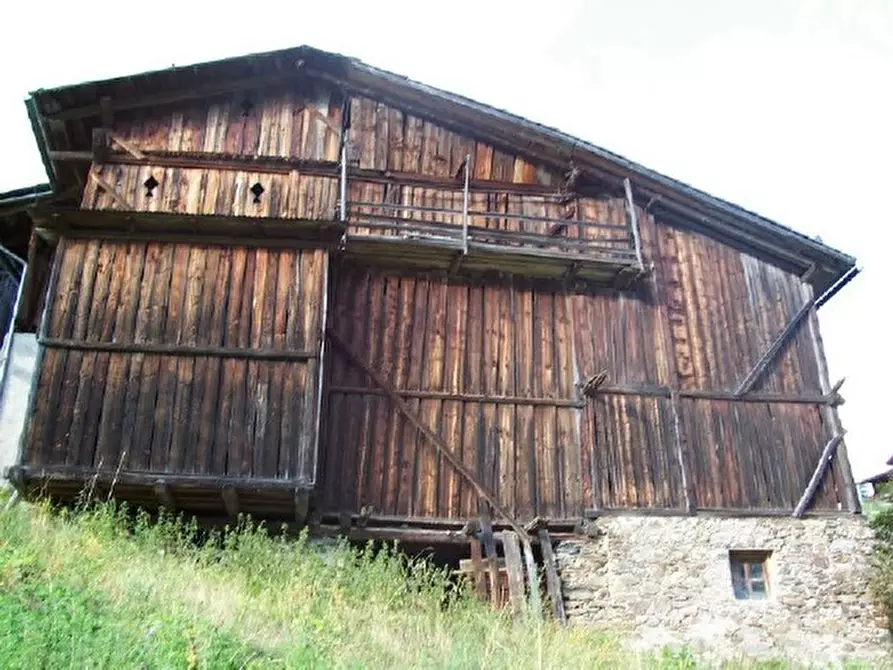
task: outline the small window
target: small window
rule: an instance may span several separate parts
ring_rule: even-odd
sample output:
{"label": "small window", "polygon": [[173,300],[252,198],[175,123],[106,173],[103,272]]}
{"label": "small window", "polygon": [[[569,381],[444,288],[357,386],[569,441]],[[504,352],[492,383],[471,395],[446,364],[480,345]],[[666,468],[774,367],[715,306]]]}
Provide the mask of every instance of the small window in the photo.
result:
{"label": "small window", "polygon": [[771,552],[767,551],[729,551],[729,560],[732,585],[735,598],[741,600],[763,600],[769,597],[769,586],[768,563]]}

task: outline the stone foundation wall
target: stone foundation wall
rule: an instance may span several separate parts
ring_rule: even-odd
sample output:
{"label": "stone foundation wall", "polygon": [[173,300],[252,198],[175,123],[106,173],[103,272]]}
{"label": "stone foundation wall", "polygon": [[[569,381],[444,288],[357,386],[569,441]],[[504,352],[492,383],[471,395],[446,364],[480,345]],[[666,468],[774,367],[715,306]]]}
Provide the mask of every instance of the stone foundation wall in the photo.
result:
{"label": "stone foundation wall", "polygon": [[[872,533],[861,517],[779,518],[661,517],[626,515],[605,517],[590,523],[589,532],[596,537],[562,542],[556,549],[570,623],[593,624],[621,631],[628,644],[636,649],[684,645],[711,658],[758,657],[783,657],[806,663],[839,662],[844,659],[879,659],[890,652],[885,616],[872,601],[868,588]],[[729,563],[729,550],[769,550],[769,597],[765,600],[737,600],[733,593]]]}

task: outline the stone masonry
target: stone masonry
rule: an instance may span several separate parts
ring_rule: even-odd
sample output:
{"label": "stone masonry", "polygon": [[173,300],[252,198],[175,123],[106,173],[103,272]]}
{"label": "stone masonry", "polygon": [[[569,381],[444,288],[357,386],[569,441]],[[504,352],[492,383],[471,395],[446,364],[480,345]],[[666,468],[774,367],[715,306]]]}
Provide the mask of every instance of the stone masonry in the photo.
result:
{"label": "stone masonry", "polygon": [[[723,518],[707,516],[667,517],[630,515],[603,517],[588,524],[591,537],[562,542],[556,549],[570,623],[599,625],[619,632],[633,649],[686,646],[707,658],[784,657],[801,663],[839,663],[846,659],[873,661],[888,657],[890,649],[885,617],[872,600],[868,588],[872,533],[862,517],[784,518]],[[772,551],[768,562],[769,596],[766,600],[735,600],[729,565],[729,550]]]}

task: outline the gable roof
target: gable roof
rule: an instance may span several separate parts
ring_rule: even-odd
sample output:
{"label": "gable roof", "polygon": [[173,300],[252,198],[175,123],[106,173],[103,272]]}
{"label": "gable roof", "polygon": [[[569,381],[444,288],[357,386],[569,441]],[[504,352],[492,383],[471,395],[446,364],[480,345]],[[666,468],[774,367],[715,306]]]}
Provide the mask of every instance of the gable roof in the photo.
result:
{"label": "gable roof", "polygon": [[54,190],[71,185],[50,152],[62,149],[89,149],[92,128],[99,125],[103,110],[117,111],[150,107],[188,98],[196,99],[224,92],[277,84],[305,75],[330,81],[346,90],[397,105],[407,111],[505,147],[559,169],[565,169],[571,161],[593,180],[614,183],[630,178],[636,198],[652,203],[651,210],[660,220],[692,228],[764,258],[794,273],[810,272],[810,281],[819,294],[853,271],[855,258],[776,222],[666,176],[598,146],[525,118],[366,64],[354,58],[305,46],[251,55],[33,92],[26,102],[38,144]]}

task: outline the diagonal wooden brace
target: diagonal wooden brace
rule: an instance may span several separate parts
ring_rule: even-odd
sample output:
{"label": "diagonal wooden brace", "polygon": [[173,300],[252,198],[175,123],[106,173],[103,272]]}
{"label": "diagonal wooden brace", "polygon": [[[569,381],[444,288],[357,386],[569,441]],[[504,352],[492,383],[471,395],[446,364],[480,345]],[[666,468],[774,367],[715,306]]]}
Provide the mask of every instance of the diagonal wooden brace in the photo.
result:
{"label": "diagonal wooden brace", "polygon": [[845,430],[831,438],[825,446],[823,450],[818,463],[808,484],[795,508],[793,515],[795,517],[802,517],[812,500],[820,484],[825,472],[844,436]]}
{"label": "diagonal wooden brace", "polygon": [[776,338],[757,363],[752,368],[739,385],[735,392],[736,396],[740,397],[751,391],[783,349],[804,322],[806,317],[815,304],[815,299],[809,299],[790,320],[783,330]]}
{"label": "diagonal wooden brace", "polygon": [[89,173],[90,178],[104,191],[111,197],[118,206],[125,210],[135,210],[135,206],[126,199],[106,180],[99,174],[99,166],[94,166]]}
{"label": "diagonal wooden brace", "polygon": [[501,505],[497,499],[467,466],[455,455],[442,438],[429,429],[412,411],[394,387],[390,384],[343,339],[331,329],[327,329],[327,334],[330,340],[347,355],[351,362],[361,369],[384,391],[396,408],[441,456],[463,477],[470,483],[480,497],[490,505],[495,512],[506,520],[513,531],[521,537],[526,537],[527,533],[510,515]]}

